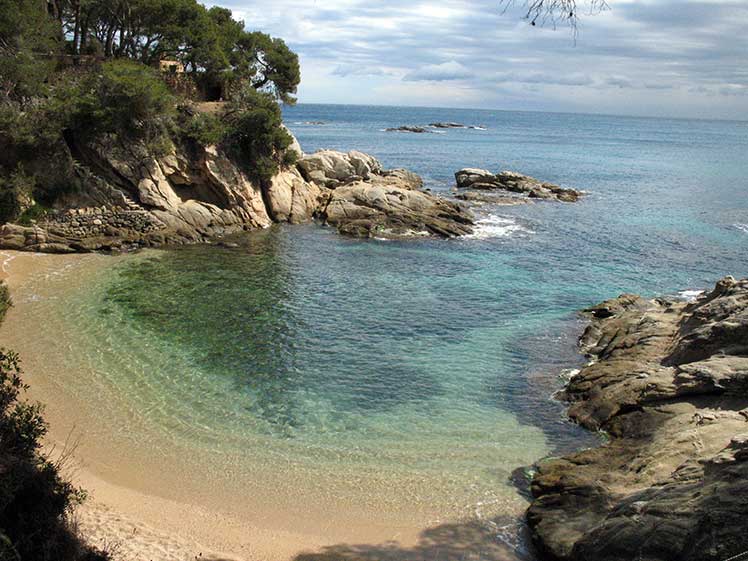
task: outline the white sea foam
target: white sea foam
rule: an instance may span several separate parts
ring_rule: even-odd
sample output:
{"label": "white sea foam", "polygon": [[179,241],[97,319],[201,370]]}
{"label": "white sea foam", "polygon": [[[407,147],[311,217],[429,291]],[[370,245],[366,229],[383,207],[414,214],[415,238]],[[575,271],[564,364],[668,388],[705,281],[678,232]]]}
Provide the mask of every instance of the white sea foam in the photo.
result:
{"label": "white sea foam", "polygon": [[565,383],[567,383],[573,378],[580,373],[581,369],[563,369],[559,374],[559,378]]}
{"label": "white sea foam", "polygon": [[476,221],[473,234],[466,237],[477,239],[481,239],[509,237],[518,233],[533,233],[532,231],[518,223],[515,219],[511,218],[492,215]]}
{"label": "white sea foam", "polygon": [[678,296],[684,300],[691,302],[695,301],[698,297],[704,294],[704,290],[686,290],[678,292]]}
{"label": "white sea foam", "polygon": [[736,229],[744,233],[748,234],[748,224],[740,223],[736,223],[732,226]]}

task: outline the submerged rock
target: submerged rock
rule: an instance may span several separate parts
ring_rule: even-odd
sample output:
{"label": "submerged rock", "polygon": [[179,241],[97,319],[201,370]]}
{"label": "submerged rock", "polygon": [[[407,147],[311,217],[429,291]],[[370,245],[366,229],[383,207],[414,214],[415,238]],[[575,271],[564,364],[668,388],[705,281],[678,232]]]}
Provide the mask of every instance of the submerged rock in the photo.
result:
{"label": "submerged rock", "polygon": [[501,190],[536,199],[552,199],[564,202],[575,202],[582,196],[582,192],[574,189],[564,188],[554,184],[541,181],[529,176],[510,171],[505,171],[495,174],[487,170],[475,168],[465,168],[455,173],[456,185],[458,189],[467,189],[481,191]]}
{"label": "submerged rock", "polygon": [[691,303],[668,299],[649,300],[627,294],[589,309],[592,320],[581,339],[582,350],[595,361],[571,379],[565,392],[571,418],[592,430],[606,430],[612,440],[603,447],[541,462],[531,488],[534,499],[527,516],[535,544],[550,558],[573,561],[620,561],[638,559],[653,561],[723,561],[748,550],[748,343],[748,279],[737,281],[728,276],[717,284],[712,292]]}

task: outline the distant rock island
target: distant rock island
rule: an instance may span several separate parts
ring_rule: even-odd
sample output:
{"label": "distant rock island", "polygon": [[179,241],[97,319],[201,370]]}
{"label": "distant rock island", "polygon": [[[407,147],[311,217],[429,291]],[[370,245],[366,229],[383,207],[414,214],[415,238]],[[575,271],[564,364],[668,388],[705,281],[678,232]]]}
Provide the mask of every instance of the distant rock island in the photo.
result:
{"label": "distant rock island", "polygon": [[486,130],[486,127],[482,126],[474,125],[467,125],[459,123],[453,122],[437,122],[429,124],[429,127],[433,128],[442,129],[465,129]]}
{"label": "distant rock island", "polygon": [[564,392],[572,419],[591,430],[604,430],[612,439],[604,446],[541,462],[530,486],[534,499],[527,516],[535,544],[548,558],[566,561],[622,561],[639,560],[724,561],[748,552],[748,306],[748,279],[723,278],[712,291],[691,303],[666,298],[650,299],[626,294],[586,310],[592,319],[579,344],[592,362],[571,379]]}
{"label": "distant rock island", "polygon": [[419,134],[432,133],[429,129],[424,127],[418,126],[403,125],[398,127],[386,128],[384,132],[406,132]]}
{"label": "distant rock island", "polygon": [[563,202],[577,202],[583,193],[575,189],[565,188],[513,171],[505,171],[495,174],[487,170],[474,168],[465,168],[455,173],[456,187],[458,192],[456,198],[468,201],[485,202],[492,202],[500,204],[519,204],[529,202],[533,199],[556,200]]}
{"label": "distant rock island", "polygon": [[403,125],[396,127],[392,127],[384,129],[387,132],[403,132],[419,134],[432,133],[435,131],[429,129],[463,129],[486,130],[486,127],[474,125],[466,125],[454,122],[434,122],[426,126],[412,125]]}

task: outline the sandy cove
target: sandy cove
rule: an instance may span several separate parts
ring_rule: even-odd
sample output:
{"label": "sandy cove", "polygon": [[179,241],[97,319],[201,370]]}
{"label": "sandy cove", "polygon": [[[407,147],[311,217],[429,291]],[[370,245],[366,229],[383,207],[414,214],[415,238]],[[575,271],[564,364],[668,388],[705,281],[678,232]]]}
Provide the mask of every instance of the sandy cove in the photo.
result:
{"label": "sandy cove", "polygon": [[[86,458],[75,457],[67,471],[76,484],[87,490],[89,498],[76,512],[75,519],[91,543],[115,552],[119,560],[183,561],[197,559],[218,559],[230,561],[262,559],[288,559],[311,544],[310,536],[250,530],[247,524],[221,513],[143,493],[133,489],[111,483],[96,475]],[[82,255],[50,255],[5,250],[0,253],[0,279],[5,280],[11,290],[23,283],[30,275],[50,273],[75,261],[93,257]],[[32,372],[26,372],[26,379],[31,382],[30,397],[45,404],[48,411],[55,402],[55,395],[44,387],[43,381],[35,379]],[[50,431],[47,443],[53,455],[64,448],[70,436],[55,429],[60,424],[68,424],[64,419],[49,419]],[[12,322],[13,308],[8,314]],[[232,553],[217,553],[226,549]]]}
{"label": "sandy cove", "polygon": [[[60,395],[48,379],[33,368],[33,356],[23,353],[25,379],[30,385],[29,397],[45,404],[45,417],[51,426],[47,443],[53,455],[64,448],[66,441],[79,440],[79,445],[67,471],[72,481],[88,491],[89,499],[77,510],[76,518],[85,536],[94,544],[113,550],[120,561],[184,561],[198,559],[237,561],[307,561],[405,559],[424,560],[446,555],[462,559],[517,560],[517,555],[510,547],[496,540],[487,529],[473,522],[444,524],[428,529],[371,527],[360,520],[346,519],[347,512],[314,513],[314,507],[300,502],[296,522],[284,519],[275,505],[259,502],[246,512],[204,503],[185,492],[185,500],[179,499],[181,490],[160,493],[160,485],[180,486],[180,481],[164,466],[145,466],[109,455],[118,451],[98,449],[89,445],[77,414],[79,405]],[[127,257],[96,254],[52,255],[0,250],[0,275],[13,291],[35,275],[50,275],[65,267],[83,265],[99,260],[119,260]],[[24,309],[20,302],[9,311],[2,329],[7,333]],[[7,345],[7,337],[0,344]]]}

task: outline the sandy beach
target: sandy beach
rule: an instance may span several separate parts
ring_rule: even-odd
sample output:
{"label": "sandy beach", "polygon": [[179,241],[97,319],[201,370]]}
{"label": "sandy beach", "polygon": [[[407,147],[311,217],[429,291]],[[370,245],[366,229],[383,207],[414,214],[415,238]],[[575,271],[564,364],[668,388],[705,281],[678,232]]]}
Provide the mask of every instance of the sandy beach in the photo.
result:
{"label": "sandy beach", "polygon": [[[297,511],[289,514],[289,508],[272,504],[272,492],[250,503],[245,499],[233,501],[220,488],[213,493],[210,478],[190,480],[190,470],[170,469],[168,452],[161,459],[132,455],[127,451],[101,444],[101,435],[92,438],[88,430],[96,421],[82,412],[87,407],[57,388],[55,382],[38,361],[32,344],[26,350],[14,327],[22,325],[27,302],[17,299],[0,331],[0,342],[21,352],[30,397],[45,404],[45,416],[51,426],[46,443],[53,457],[72,445],[76,450],[66,469],[72,480],[88,492],[89,498],[75,513],[84,535],[94,544],[113,551],[120,560],[182,561],[195,559],[250,560],[375,559],[431,559],[445,549],[459,547],[460,555],[473,554],[481,559],[506,560],[517,559],[510,547],[492,538],[491,531],[484,526],[470,522],[436,525],[431,528],[397,527],[397,522],[387,526],[366,523],[364,507],[354,516],[350,505],[342,505],[339,512],[323,512],[300,495]],[[33,279],[55,274],[64,269],[108,266],[128,256],[80,255],[45,255],[2,250],[0,254],[1,275],[11,288],[11,295]]]}

